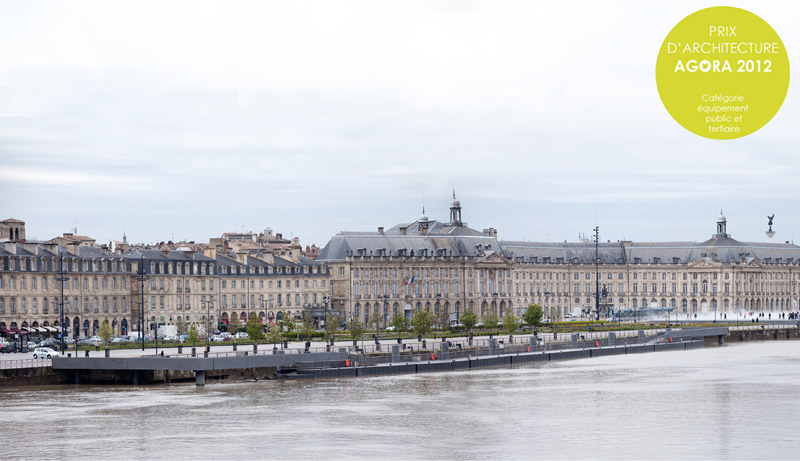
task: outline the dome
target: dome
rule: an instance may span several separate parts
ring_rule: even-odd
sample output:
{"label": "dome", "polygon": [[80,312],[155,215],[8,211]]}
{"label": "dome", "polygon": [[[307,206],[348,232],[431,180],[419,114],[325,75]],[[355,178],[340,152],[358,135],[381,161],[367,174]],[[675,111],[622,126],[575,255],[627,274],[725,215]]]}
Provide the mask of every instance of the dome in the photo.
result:
{"label": "dome", "polygon": [[460,203],[461,202],[456,199],[454,199],[451,205],[451,208],[459,208],[461,207]]}
{"label": "dome", "polygon": [[722,223],[726,222],[726,217],[722,213],[722,211],[717,219],[718,224],[719,223]]}
{"label": "dome", "polygon": [[429,220],[427,216],[423,213],[418,219],[419,222],[428,222]]}

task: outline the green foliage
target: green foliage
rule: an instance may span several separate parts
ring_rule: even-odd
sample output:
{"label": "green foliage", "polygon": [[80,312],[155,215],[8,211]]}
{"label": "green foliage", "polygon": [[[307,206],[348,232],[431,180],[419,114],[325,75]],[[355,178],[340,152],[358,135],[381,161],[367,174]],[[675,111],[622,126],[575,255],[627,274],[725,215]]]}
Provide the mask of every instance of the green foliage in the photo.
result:
{"label": "green foliage", "polygon": [[192,324],[190,327],[187,340],[191,346],[195,346],[198,344],[199,340],[198,332],[195,324]]}
{"label": "green foliage", "polygon": [[391,318],[390,325],[394,327],[396,332],[401,333],[408,331],[410,326],[407,317],[402,313],[397,313]]}
{"label": "green foliage", "polygon": [[234,335],[242,330],[242,325],[239,318],[238,313],[237,315],[233,315],[229,318],[228,323],[228,332]]}
{"label": "green foliage", "polygon": [[354,340],[358,340],[363,336],[364,332],[364,327],[362,323],[356,320],[351,320],[349,324],[349,328],[351,335]]}
{"label": "green foliage", "polygon": [[505,317],[503,321],[503,326],[506,331],[511,334],[519,327],[519,323],[516,317],[513,312],[513,309],[509,307],[506,311]]}
{"label": "green foliage", "polygon": [[260,321],[255,312],[252,312],[247,322],[246,327],[247,333],[249,338],[255,343],[259,343],[264,341],[264,329],[263,325]]}
{"label": "green foliage", "polygon": [[113,330],[106,319],[99,328],[98,336],[99,335],[106,345],[113,339]]}
{"label": "green foliage", "polygon": [[475,326],[477,322],[477,316],[471,309],[467,309],[460,317],[460,321],[467,329],[470,333]]}
{"label": "green foliage", "polygon": [[527,324],[531,326],[536,327],[540,326],[542,318],[544,314],[543,310],[541,306],[537,304],[529,304],[524,314],[523,318]]}
{"label": "green foliage", "polygon": [[373,329],[377,331],[378,330],[380,329],[382,323],[383,317],[383,316],[380,311],[380,306],[376,304],[374,310],[372,318]]}
{"label": "green foliage", "polygon": [[282,322],[287,336],[292,332],[297,329],[297,325],[295,321],[293,316],[289,313],[285,311]]}
{"label": "green foliage", "polygon": [[498,315],[493,312],[488,313],[484,319],[483,318],[484,327],[488,328],[493,329],[498,327],[500,321]]}
{"label": "green foliage", "polygon": [[415,334],[425,336],[431,331],[436,320],[435,316],[432,312],[422,309],[418,309],[414,314],[411,320],[412,327]]}
{"label": "green foliage", "polygon": [[333,338],[338,328],[339,319],[335,316],[329,313],[328,313],[325,320],[325,330],[328,338]]}
{"label": "green foliage", "polygon": [[277,324],[269,324],[267,330],[266,339],[268,343],[277,344],[283,341],[283,333],[280,328]]}
{"label": "green foliage", "polygon": [[313,320],[309,312],[305,311],[302,318],[302,333],[306,340],[310,340],[314,332]]}

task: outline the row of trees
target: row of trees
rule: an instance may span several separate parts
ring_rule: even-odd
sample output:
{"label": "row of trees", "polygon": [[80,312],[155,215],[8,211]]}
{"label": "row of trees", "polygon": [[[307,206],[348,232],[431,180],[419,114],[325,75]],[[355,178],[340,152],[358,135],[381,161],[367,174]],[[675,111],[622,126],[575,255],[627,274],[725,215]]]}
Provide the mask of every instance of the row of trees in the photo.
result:
{"label": "row of trees", "polygon": [[[250,339],[257,343],[265,341],[274,344],[280,343],[286,336],[297,330],[306,340],[310,340],[315,330],[313,320],[309,314],[305,313],[299,326],[291,316],[286,317],[278,324],[270,324],[265,327],[255,313],[251,314],[244,327]],[[442,328],[446,326],[442,316],[438,318],[433,312],[419,309],[413,315],[410,321],[401,313],[394,314],[389,324],[399,333],[412,331],[416,334],[424,337],[431,333],[432,329],[437,325]],[[543,316],[543,308],[537,304],[530,304],[526,309],[522,320],[527,324],[533,327],[539,327]],[[510,307],[506,312],[503,321],[503,328],[511,335],[521,324]],[[477,315],[470,309],[460,316],[460,323],[471,333],[477,324]],[[365,326],[360,322],[352,319],[348,326],[351,336],[355,339],[361,338],[365,332]],[[494,329],[500,326],[500,319],[495,313],[491,313],[484,318],[483,326],[490,329]],[[111,341],[113,334],[112,330],[107,321],[100,326],[99,335],[106,343]],[[241,331],[243,327],[238,317],[234,316],[229,319],[228,332],[235,333]],[[191,325],[188,335],[188,342],[194,346],[199,342],[199,334],[195,325]],[[326,333],[331,336],[335,333],[337,326],[335,319],[331,318],[326,324]]]}

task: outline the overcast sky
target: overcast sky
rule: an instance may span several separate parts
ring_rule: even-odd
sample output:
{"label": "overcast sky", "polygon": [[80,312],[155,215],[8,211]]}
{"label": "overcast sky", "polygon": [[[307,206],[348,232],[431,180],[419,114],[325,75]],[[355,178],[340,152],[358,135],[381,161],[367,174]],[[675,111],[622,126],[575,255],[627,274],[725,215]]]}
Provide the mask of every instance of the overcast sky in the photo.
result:
{"label": "overcast sky", "polygon": [[[322,246],[339,230],[371,230],[417,219],[424,204],[430,219],[446,220],[453,187],[462,203],[464,220],[473,228],[497,227],[501,239],[573,241],[599,223],[602,240],[704,240],[712,234],[721,205],[728,218],[728,231],[739,240],[765,241],[766,215],[775,213],[776,241],[800,239],[798,199],[800,106],[793,84],[777,117],[758,132],[738,140],[707,140],[685,130],[670,117],[659,99],[654,77],[657,52],[670,29],[688,14],[719,2],[499,1],[139,2],[0,2],[0,216],[25,220],[28,238],[49,239],[73,228],[104,243],[127,232],[129,242],[156,242],[173,238],[203,241],[229,231],[273,229]],[[800,48],[797,2],[729,2],[761,16],[778,32],[794,64]]]}

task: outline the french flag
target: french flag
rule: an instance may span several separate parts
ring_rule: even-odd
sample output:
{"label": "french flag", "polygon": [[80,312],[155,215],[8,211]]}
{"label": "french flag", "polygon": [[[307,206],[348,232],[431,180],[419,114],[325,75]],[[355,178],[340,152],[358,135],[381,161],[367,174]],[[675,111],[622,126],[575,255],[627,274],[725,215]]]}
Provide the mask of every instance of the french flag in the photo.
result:
{"label": "french flag", "polygon": [[411,285],[413,282],[415,278],[416,277],[412,275],[405,283],[406,286]]}

